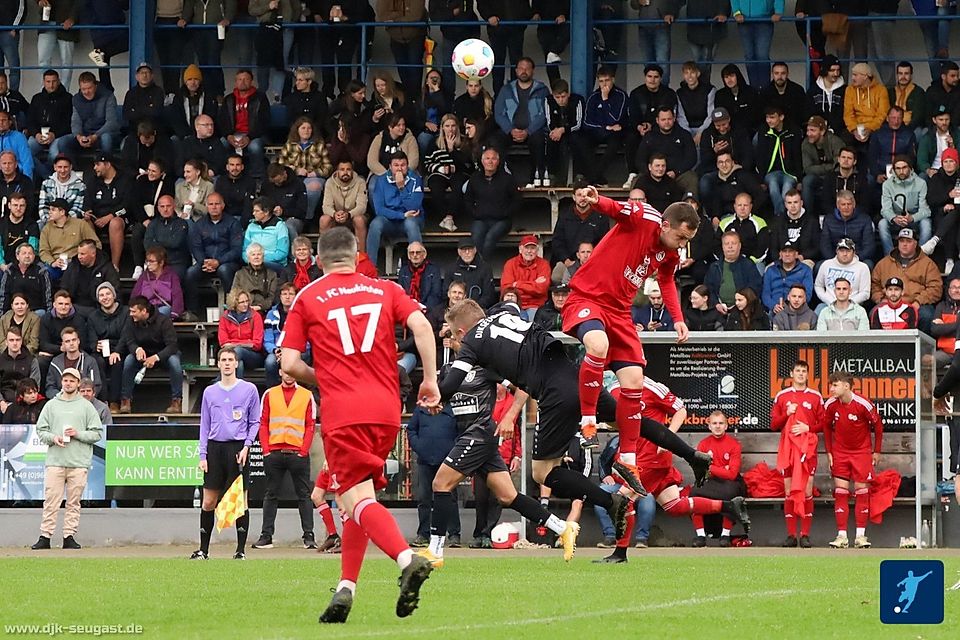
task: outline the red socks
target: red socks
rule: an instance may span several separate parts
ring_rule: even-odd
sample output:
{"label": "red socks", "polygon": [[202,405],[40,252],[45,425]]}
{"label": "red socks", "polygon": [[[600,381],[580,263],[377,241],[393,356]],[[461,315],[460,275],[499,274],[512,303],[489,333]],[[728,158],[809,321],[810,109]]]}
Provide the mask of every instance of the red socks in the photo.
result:
{"label": "red socks", "polygon": [[633,389],[621,388],[621,393],[617,403],[616,412],[616,420],[620,437],[619,450],[621,455],[626,454],[636,454],[640,433],[641,413],[643,406],[642,399],[642,389]]}
{"label": "red socks", "polygon": [[679,498],[662,506],[664,510],[669,516],[679,517],[691,514],[712,514],[719,513],[722,508],[722,501],[700,497],[692,498]]}
{"label": "red socks", "polygon": [[626,516],[626,528],[622,537],[617,540],[616,545],[617,548],[625,548],[629,547],[632,534],[634,530],[636,517],[634,508],[632,505]]}
{"label": "red socks", "polygon": [[835,488],[834,492],[835,506],[835,518],[838,531],[847,531],[848,526],[849,506],[849,500],[850,494],[848,489],[840,488]]}
{"label": "red socks", "polygon": [[857,529],[865,529],[868,523],[869,515],[869,488],[861,488],[855,490],[855,521]]}
{"label": "red socks", "polygon": [[603,384],[604,362],[593,358],[589,354],[584,356],[579,369],[579,381],[581,416],[595,416],[596,414],[598,400]]}
{"label": "red socks", "polygon": [[804,505],[805,514],[801,517],[800,530],[800,536],[809,536],[812,523],[813,510],[814,504],[812,495],[805,498],[805,507]]}
{"label": "red socks", "polygon": [[321,518],[327,531],[328,535],[336,534],[337,530],[336,529],[333,513],[329,505],[325,501],[317,508],[317,512]]}
{"label": "red socks", "polygon": [[794,502],[788,496],[784,504],[784,515],[788,536],[797,537],[797,517],[794,511]]}
{"label": "red socks", "polygon": [[358,502],[354,509],[352,520],[356,522],[374,544],[392,559],[396,560],[402,551],[409,549],[409,546],[402,534],[394,518],[385,507],[372,498],[368,498]]}
{"label": "red socks", "polygon": [[369,539],[363,529],[351,518],[344,518],[341,542],[341,580],[357,582],[364,558]]}

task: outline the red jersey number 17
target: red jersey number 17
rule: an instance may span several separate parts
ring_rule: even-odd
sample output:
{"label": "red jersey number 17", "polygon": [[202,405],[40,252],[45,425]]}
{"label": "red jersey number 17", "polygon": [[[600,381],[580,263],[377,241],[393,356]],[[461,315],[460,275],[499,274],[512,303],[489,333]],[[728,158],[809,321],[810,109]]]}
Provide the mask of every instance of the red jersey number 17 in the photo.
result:
{"label": "red jersey number 17", "polygon": [[[367,353],[372,350],[382,307],[382,303],[370,303],[349,307],[350,317],[367,316],[367,322],[360,347],[360,353]],[[340,337],[342,347],[345,355],[352,355],[356,353],[356,348],[350,328],[346,308],[335,308],[328,311],[327,320],[335,320]]]}

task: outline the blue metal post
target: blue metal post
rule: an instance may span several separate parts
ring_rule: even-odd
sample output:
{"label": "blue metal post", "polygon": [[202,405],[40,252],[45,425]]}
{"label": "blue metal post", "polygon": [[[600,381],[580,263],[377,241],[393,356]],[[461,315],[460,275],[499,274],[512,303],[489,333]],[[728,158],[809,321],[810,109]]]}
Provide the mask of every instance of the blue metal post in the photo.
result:
{"label": "blue metal post", "polygon": [[580,0],[572,0],[570,8],[571,38],[569,55],[571,64],[571,91],[585,97],[592,89],[593,67],[593,3]]}
{"label": "blue metal post", "polygon": [[129,22],[129,58],[130,62],[128,72],[129,86],[136,86],[136,68],[141,62],[150,61],[153,48],[152,36],[155,13],[155,0],[138,0],[130,3]]}

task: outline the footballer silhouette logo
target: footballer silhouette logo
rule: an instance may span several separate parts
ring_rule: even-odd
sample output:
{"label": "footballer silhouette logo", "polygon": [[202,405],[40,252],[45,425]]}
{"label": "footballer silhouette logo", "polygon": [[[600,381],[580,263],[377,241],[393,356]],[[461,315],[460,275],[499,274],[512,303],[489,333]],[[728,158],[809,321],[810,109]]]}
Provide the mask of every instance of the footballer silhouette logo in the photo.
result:
{"label": "footballer silhouette logo", "polygon": [[904,561],[884,560],[880,567],[880,618],[884,624],[940,624],[944,618],[944,570],[942,561]]}

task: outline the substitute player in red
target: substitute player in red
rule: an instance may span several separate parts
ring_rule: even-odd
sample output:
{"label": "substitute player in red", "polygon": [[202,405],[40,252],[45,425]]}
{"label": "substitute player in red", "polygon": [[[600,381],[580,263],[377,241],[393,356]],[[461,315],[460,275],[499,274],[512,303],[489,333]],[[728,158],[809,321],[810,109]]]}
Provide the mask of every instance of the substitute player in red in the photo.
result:
{"label": "substitute player in red", "polygon": [[[813,484],[817,461],[817,451],[823,416],[823,399],[819,392],[808,387],[809,364],[799,359],[791,369],[792,385],[782,390],[776,395],[771,414],[771,429],[781,433],[777,457],[777,470],[783,475],[785,492],[784,512],[788,536],[784,542],[783,547],[797,547],[810,548],[809,534],[813,516]],[[798,539],[798,518],[800,526]]]}
{"label": "substitute player in red", "polygon": [[[400,618],[410,615],[418,605],[420,588],[432,569],[428,560],[414,555],[390,512],[376,501],[375,492],[388,484],[383,474],[385,459],[395,445],[400,427],[400,404],[397,400],[398,381],[395,324],[403,324],[413,333],[423,364],[423,379],[418,399],[427,406],[437,406],[440,400],[437,381],[435,340],[432,327],[416,303],[394,282],[373,279],[356,273],[357,246],[355,237],[345,228],[334,228],[319,238],[318,253],[325,275],[302,289],[294,300],[278,342],[283,371],[305,384],[319,386],[321,431],[332,487],[340,498],[346,516],[341,539],[341,578],[332,600],[319,622],[345,622],[349,613],[368,540],[397,562],[401,570],[400,592],[395,611]],[[300,360],[309,343],[313,359],[313,368]]]}
{"label": "substitute player in red", "polygon": [[586,353],[579,369],[579,393],[581,412],[581,431],[589,446],[596,446],[596,411],[604,370],[608,368],[615,372],[622,388],[616,411],[616,420],[620,434],[620,454],[612,466],[635,492],[644,493],[643,486],[638,486],[636,452],[639,438],[645,359],[641,343],[631,318],[630,307],[637,291],[646,278],[656,273],[667,309],[675,321],[678,342],[685,342],[689,334],[684,322],[674,278],[679,262],[678,248],[685,246],[697,231],[700,220],[696,210],[687,203],[673,203],[662,214],[648,204],[636,201],[620,203],[601,195],[591,186],[579,191],[579,196],[587,199],[597,211],[614,219],[616,223],[597,246],[590,258],[576,273],[570,283],[571,293],[562,310],[563,331],[576,337],[585,345]]}
{"label": "substitute player in red", "polygon": [[[869,484],[873,479],[874,466],[878,464],[881,456],[883,427],[881,419],[874,404],[851,390],[851,378],[847,372],[835,371],[829,377],[831,398],[825,403],[823,427],[826,449],[834,483],[835,513],[838,532],[837,536],[829,545],[835,548],[845,548],[849,547],[848,534],[850,483],[854,483],[856,536],[854,542],[855,548],[869,548],[871,544],[865,533],[869,515]],[[874,435],[871,446],[871,430]]]}
{"label": "substitute player in red", "polygon": [[[750,522],[743,497],[738,496],[726,501],[702,497],[681,497],[680,488],[683,482],[683,476],[673,465],[673,454],[640,437],[636,457],[640,480],[649,493],[653,494],[661,507],[668,515],[679,517],[722,513],[743,524],[745,530],[749,532]],[[675,433],[679,431],[688,414],[683,402],[672,393],[669,388],[645,376],[642,389],[643,416],[665,424],[669,423],[669,429]],[[632,507],[627,513],[627,530],[617,541],[615,550],[610,556],[594,561],[598,563],[626,563],[626,551],[629,546],[635,520],[634,511]],[[614,389],[610,391],[616,398],[618,389]],[[622,455],[624,448],[621,440],[620,450]],[[618,403],[622,399],[622,390],[618,399]]]}
{"label": "substitute player in red", "polygon": [[[738,440],[727,432],[728,424],[727,416],[720,410],[714,410],[708,418],[708,427],[710,434],[701,440],[697,447],[698,450],[712,455],[713,462],[710,468],[710,476],[702,487],[695,487],[690,491],[690,496],[711,498],[719,500],[729,500],[737,496],[746,497],[746,486],[740,474],[742,459],[742,449]],[[692,519],[696,537],[693,542],[693,547],[706,547],[706,530],[703,515],[693,514]],[[721,547],[729,547],[731,543],[731,533],[734,521],[727,515],[723,515],[719,541]]]}

